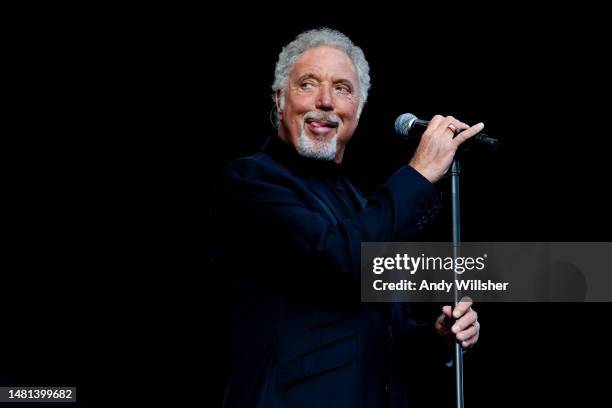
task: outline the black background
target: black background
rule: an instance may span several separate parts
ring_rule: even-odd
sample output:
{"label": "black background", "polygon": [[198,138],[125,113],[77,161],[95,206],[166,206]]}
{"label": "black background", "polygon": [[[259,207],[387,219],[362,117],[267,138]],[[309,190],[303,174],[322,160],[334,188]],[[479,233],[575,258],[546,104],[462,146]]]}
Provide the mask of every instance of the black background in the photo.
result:
{"label": "black background", "polygon": [[[600,10],[552,9],[537,11],[507,6],[474,10],[414,6],[385,10],[316,4],[295,11],[284,8],[261,11],[239,8],[231,12],[195,10],[109,9],[21,10],[12,14],[16,23],[9,37],[13,88],[5,150],[7,221],[3,296],[2,364],[0,370],[1,385],[77,385],[82,406],[139,405],[145,400],[218,401],[228,361],[223,348],[227,326],[219,307],[225,298],[206,262],[206,245],[212,238],[206,231],[207,202],[217,174],[228,160],[256,152],[275,130],[269,121],[274,64],[282,47],[305,29],[328,25],[345,33],[363,49],[371,65],[372,88],[357,131],[345,154],[345,165],[354,183],[368,193],[409,160],[413,146],[394,137],[393,122],[400,113],[412,112],[422,118],[449,113],[469,123],[484,121],[487,133],[499,139],[503,148],[495,155],[470,154],[464,161],[462,190],[463,240],[468,241],[609,241],[610,211],[608,192],[609,112],[609,64],[604,62],[609,34]],[[557,405],[593,405],[606,396],[601,382],[610,374],[608,325],[610,304],[533,304],[478,304],[482,329],[480,344],[465,357],[466,406]],[[448,210],[427,235],[448,240]],[[434,382],[431,389],[452,399],[452,376]],[[447,196],[448,184],[443,181],[438,188]]]}

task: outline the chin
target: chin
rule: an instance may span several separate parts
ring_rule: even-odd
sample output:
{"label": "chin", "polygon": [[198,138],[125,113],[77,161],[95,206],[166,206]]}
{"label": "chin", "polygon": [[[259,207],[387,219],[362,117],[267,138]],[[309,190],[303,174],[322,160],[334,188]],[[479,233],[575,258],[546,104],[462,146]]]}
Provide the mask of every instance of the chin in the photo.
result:
{"label": "chin", "polygon": [[303,130],[299,136],[296,148],[297,152],[302,156],[319,160],[330,161],[334,160],[338,150],[338,134],[336,133],[332,136],[316,136],[308,134]]}

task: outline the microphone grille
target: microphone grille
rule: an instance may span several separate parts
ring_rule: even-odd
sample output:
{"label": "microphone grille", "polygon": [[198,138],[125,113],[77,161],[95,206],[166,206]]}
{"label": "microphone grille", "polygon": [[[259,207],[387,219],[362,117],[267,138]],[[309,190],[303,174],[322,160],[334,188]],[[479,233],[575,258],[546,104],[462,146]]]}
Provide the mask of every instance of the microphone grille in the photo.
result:
{"label": "microphone grille", "polygon": [[397,118],[395,122],[395,130],[397,134],[404,136],[408,136],[411,128],[415,120],[417,120],[417,117],[411,113],[404,113]]}

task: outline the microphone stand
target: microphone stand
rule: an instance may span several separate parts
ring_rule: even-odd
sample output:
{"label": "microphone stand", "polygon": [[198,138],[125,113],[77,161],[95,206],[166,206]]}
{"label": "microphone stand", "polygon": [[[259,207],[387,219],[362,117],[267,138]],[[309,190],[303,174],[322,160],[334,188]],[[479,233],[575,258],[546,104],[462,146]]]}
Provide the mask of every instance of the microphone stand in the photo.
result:
{"label": "microphone stand", "polygon": [[[460,185],[459,181],[460,171],[460,167],[459,160],[455,157],[453,160],[450,173],[451,177],[452,201],[452,224],[453,246],[453,260],[455,261],[460,255]],[[454,359],[456,386],[456,408],[464,408],[463,379],[463,362],[461,345],[459,341],[454,341]],[[460,296],[456,283],[454,286],[454,305],[456,308],[460,300]],[[459,277],[455,270],[454,275],[455,280]]]}

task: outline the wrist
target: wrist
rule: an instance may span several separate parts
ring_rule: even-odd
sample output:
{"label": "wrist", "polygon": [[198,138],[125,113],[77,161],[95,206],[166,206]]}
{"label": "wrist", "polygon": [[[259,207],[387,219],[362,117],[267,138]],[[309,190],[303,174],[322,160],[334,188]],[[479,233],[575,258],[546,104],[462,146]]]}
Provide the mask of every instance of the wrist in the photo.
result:
{"label": "wrist", "polygon": [[419,173],[430,182],[433,184],[437,181],[437,179],[431,172],[427,171],[427,168],[420,166],[416,163],[414,163],[411,161],[408,165],[418,172]]}

